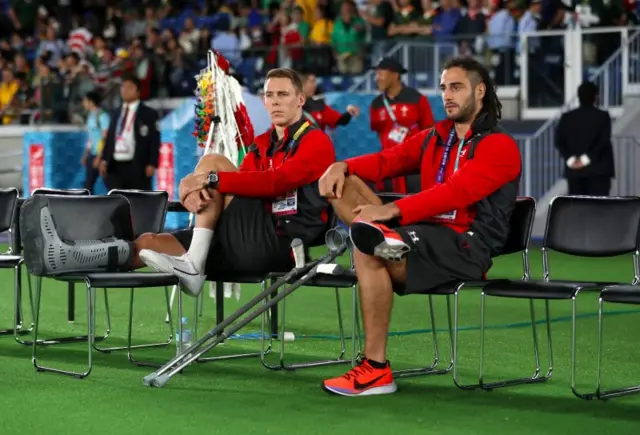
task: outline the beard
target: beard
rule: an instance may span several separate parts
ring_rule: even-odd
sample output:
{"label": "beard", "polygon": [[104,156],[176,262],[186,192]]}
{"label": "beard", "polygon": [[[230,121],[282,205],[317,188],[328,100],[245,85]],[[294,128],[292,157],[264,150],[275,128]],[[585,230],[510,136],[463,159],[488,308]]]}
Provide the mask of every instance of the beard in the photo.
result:
{"label": "beard", "polygon": [[476,102],[473,96],[475,94],[472,92],[468,99],[463,104],[458,107],[459,109],[456,114],[447,115],[447,119],[459,123],[467,122],[471,121],[476,111]]}

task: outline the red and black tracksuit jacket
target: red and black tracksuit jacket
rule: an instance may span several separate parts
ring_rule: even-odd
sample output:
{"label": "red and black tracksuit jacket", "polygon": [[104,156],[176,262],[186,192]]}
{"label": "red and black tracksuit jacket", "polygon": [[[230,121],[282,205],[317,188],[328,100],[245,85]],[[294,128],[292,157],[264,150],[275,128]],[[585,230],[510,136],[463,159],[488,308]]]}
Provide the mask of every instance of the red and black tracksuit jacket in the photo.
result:
{"label": "red and black tracksuit jacket", "polygon": [[[405,140],[417,133],[433,126],[435,122],[430,105],[426,97],[413,88],[404,86],[399,94],[394,98],[386,98],[389,106],[393,112],[393,117],[389,112],[389,110],[385,104],[385,95],[381,94],[372,101],[370,108],[370,118],[371,128],[379,137],[383,150],[399,145],[389,138],[389,134],[396,125],[408,128],[409,132]],[[399,193],[407,193],[406,180],[402,178],[397,178],[392,181],[393,191]],[[380,190],[388,190],[381,181],[376,187]]]}
{"label": "red and black tracksuit jacket", "polygon": [[327,224],[327,213],[329,205],[326,199],[320,196],[317,184],[319,179],[331,164],[335,163],[335,152],[332,142],[326,134],[302,118],[286,129],[283,139],[279,141],[274,129],[260,135],[255,139],[237,172],[219,172],[218,190],[222,193],[246,197],[263,198],[270,212],[273,200],[297,189],[297,214],[274,217],[277,231],[293,238],[297,237],[307,244],[312,243],[324,236]]}
{"label": "red and black tracksuit jacket", "polygon": [[350,113],[346,112],[342,114],[329,106],[322,100],[307,99],[303,107],[303,114],[306,120],[310,121],[317,127],[323,130],[330,128],[334,129],[338,126],[346,125],[350,122],[352,117]]}
{"label": "red and black tracksuit jacket", "polygon": [[[420,171],[421,192],[401,199],[395,202],[400,210],[400,224],[405,225],[421,222],[436,222],[449,227],[460,233],[472,231],[489,247],[492,257],[500,252],[507,238],[510,216],[515,205],[521,173],[521,156],[516,141],[498,126],[488,124],[486,115],[481,115],[468,132],[462,149],[458,171],[453,173],[459,141],[454,144],[446,166],[444,182],[437,185],[436,179],[450,130],[453,126],[453,121],[438,122],[433,129],[426,130],[412,137],[401,145],[373,154],[347,159],[349,173],[356,175],[367,181],[375,182],[388,177],[394,177]],[[435,217],[456,210],[456,216],[453,221],[441,219]]]}

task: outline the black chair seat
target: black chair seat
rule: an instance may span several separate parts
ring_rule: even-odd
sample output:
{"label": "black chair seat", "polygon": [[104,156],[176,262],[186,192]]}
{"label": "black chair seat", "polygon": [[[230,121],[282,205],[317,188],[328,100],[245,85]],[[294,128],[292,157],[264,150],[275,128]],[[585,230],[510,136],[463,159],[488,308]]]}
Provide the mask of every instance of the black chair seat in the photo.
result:
{"label": "black chair seat", "polygon": [[[354,270],[346,270],[338,275],[331,275],[321,274],[317,275],[305,284],[305,286],[314,287],[339,288],[346,288],[354,286],[358,281]],[[283,276],[286,273],[272,273],[269,277],[273,279],[277,279]],[[293,284],[296,280],[289,280],[288,284]]]}
{"label": "black chair seat", "polygon": [[210,282],[234,283],[247,284],[258,284],[263,282],[266,278],[267,274],[238,274],[238,276],[228,275],[224,275],[208,277],[205,279]]}
{"label": "black chair seat", "polygon": [[10,268],[19,265],[22,260],[22,256],[12,255],[0,255],[0,268]]}
{"label": "black chair seat", "polygon": [[614,303],[618,303],[640,305],[640,286],[626,285],[615,285],[617,286],[606,287],[602,290],[601,295],[603,301]]}
{"label": "black chair seat", "polygon": [[420,294],[431,295],[451,295],[455,293],[455,289],[462,283],[464,283],[460,290],[467,288],[480,288],[484,287],[489,284],[495,282],[502,281],[504,280],[496,279],[495,280],[459,281],[454,281],[446,283],[431,289]]}
{"label": "black chair seat", "polygon": [[517,280],[499,280],[486,285],[483,290],[486,295],[503,297],[553,300],[569,299],[576,295],[577,292],[586,289],[594,289],[601,286],[597,283],[593,282],[555,281],[533,280],[527,281]]}
{"label": "black chair seat", "polygon": [[125,272],[121,273],[91,273],[82,275],[76,274],[61,275],[55,277],[56,280],[68,282],[87,282],[88,285],[95,288],[130,288],[159,287],[176,285],[180,282],[177,277],[171,274],[150,272]]}

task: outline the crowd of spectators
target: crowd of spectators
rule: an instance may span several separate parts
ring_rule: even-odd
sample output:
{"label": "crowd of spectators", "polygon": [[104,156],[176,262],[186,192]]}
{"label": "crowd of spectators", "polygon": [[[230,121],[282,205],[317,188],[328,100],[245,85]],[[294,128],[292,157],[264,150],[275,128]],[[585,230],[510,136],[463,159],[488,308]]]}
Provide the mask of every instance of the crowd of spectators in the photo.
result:
{"label": "crowd of spectators", "polygon": [[[587,0],[568,5],[558,0],[393,0],[137,0],[0,0],[0,68],[2,72],[0,87],[0,105],[2,124],[34,122],[83,122],[82,97],[90,90],[100,91],[106,108],[117,106],[119,77],[125,72],[134,72],[142,82],[144,99],[188,96],[194,91],[193,77],[204,65],[207,50],[218,49],[250,83],[273,66],[288,66],[322,75],[360,75],[368,68],[372,61],[399,41],[451,47],[453,51],[481,57],[494,68],[498,84],[514,84],[520,49],[516,33],[544,29],[560,29],[579,24],[584,27],[629,25],[638,22],[634,0]],[[585,61],[597,64],[605,59],[619,41],[594,38],[586,43]],[[424,64],[424,53],[418,51],[410,56],[407,66],[417,72]],[[528,47],[529,56],[549,52],[549,48],[534,40]]]}

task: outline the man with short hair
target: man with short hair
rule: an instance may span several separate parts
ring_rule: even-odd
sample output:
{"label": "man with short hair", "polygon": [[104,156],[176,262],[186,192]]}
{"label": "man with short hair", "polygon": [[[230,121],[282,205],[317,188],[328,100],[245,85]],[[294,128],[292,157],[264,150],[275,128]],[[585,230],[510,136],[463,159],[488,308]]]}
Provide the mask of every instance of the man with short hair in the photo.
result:
{"label": "man with short hair", "polygon": [[589,82],[585,82],[578,87],[579,107],[563,114],[560,119],[556,131],[555,146],[565,162],[564,176],[567,181],[569,195],[609,196],[611,187],[611,180],[615,175],[614,154],[611,139],[612,122],[608,111],[600,109],[596,106],[598,95],[598,88],[596,84]]}
{"label": "man with short hair", "polygon": [[299,238],[307,245],[319,239],[326,231],[328,202],[318,194],[317,180],[335,160],[335,153],[329,137],[302,117],[302,108],[305,101],[300,76],[289,68],[271,70],[266,76],[264,101],[273,125],[272,129],[256,138],[239,169],[221,155],[211,154],[203,156],[194,172],[180,182],[180,201],[190,212],[195,213],[195,228],[168,234],[146,234],[137,239],[136,246],[139,256],[134,262],[135,267],[149,266],[158,271],[174,274],[180,278],[180,287],[189,295],[196,296],[201,292],[205,277],[242,274],[263,274],[290,270],[293,266],[290,248],[291,239]]}
{"label": "man with short hair", "polygon": [[[376,66],[376,80],[378,88],[382,93],[373,100],[370,107],[370,118],[371,128],[379,137],[383,150],[400,145],[413,135],[425,129],[433,126],[434,122],[433,114],[427,98],[415,89],[403,84],[400,76],[408,71],[393,57],[385,57]],[[402,176],[392,180],[393,186],[392,191],[398,193],[407,193],[406,179]],[[380,191],[385,190],[384,181],[380,180],[376,187]]]}
{"label": "man with short hair", "polygon": [[351,104],[347,105],[345,113],[341,113],[330,106],[322,99],[314,99],[317,89],[317,78],[315,74],[311,72],[306,72],[301,74],[303,82],[303,89],[306,99],[303,109],[303,114],[305,118],[320,129],[325,130],[327,127],[332,129],[349,124],[353,117],[357,117],[360,112],[358,107]]}
{"label": "man with short hair", "polygon": [[[492,264],[492,258],[500,253],[507,239],[509,220],[515,205],[521,168],[520,155],[517,143],[498,126],[502,108],[486,67],[471,58],[453,58],[445,67],[441,77],[441,91],[447,119],[414,136],[402,144],[378,153],[357,157],[333,164],[319,181],[320,193],[329,199],[341,220],[350,225],[350,236],[355,247],[354,262],[358,279],[366,339],[364,357],[361,362],[344,376],[324,381],[323,388],[333,394],[352,396],[394,393],[396,387],[385,351],[394,291],[399,295],[416,294],[459,280],[482,280]],[[419,171],[422,191],[385,205],[364,183]]]}
{"label": "man with short hair", "polygon": [[140,99],[141,82],[135,75],[125,75],[122,81],[121,88],[122,106],[111,115],[111,120],[104,144],[100,169],[100,173],[108,189],[128,189],[151,190],[152,182],[158,163],[161,138],[159,130],[158,115],[154,109],[144,104]]}

